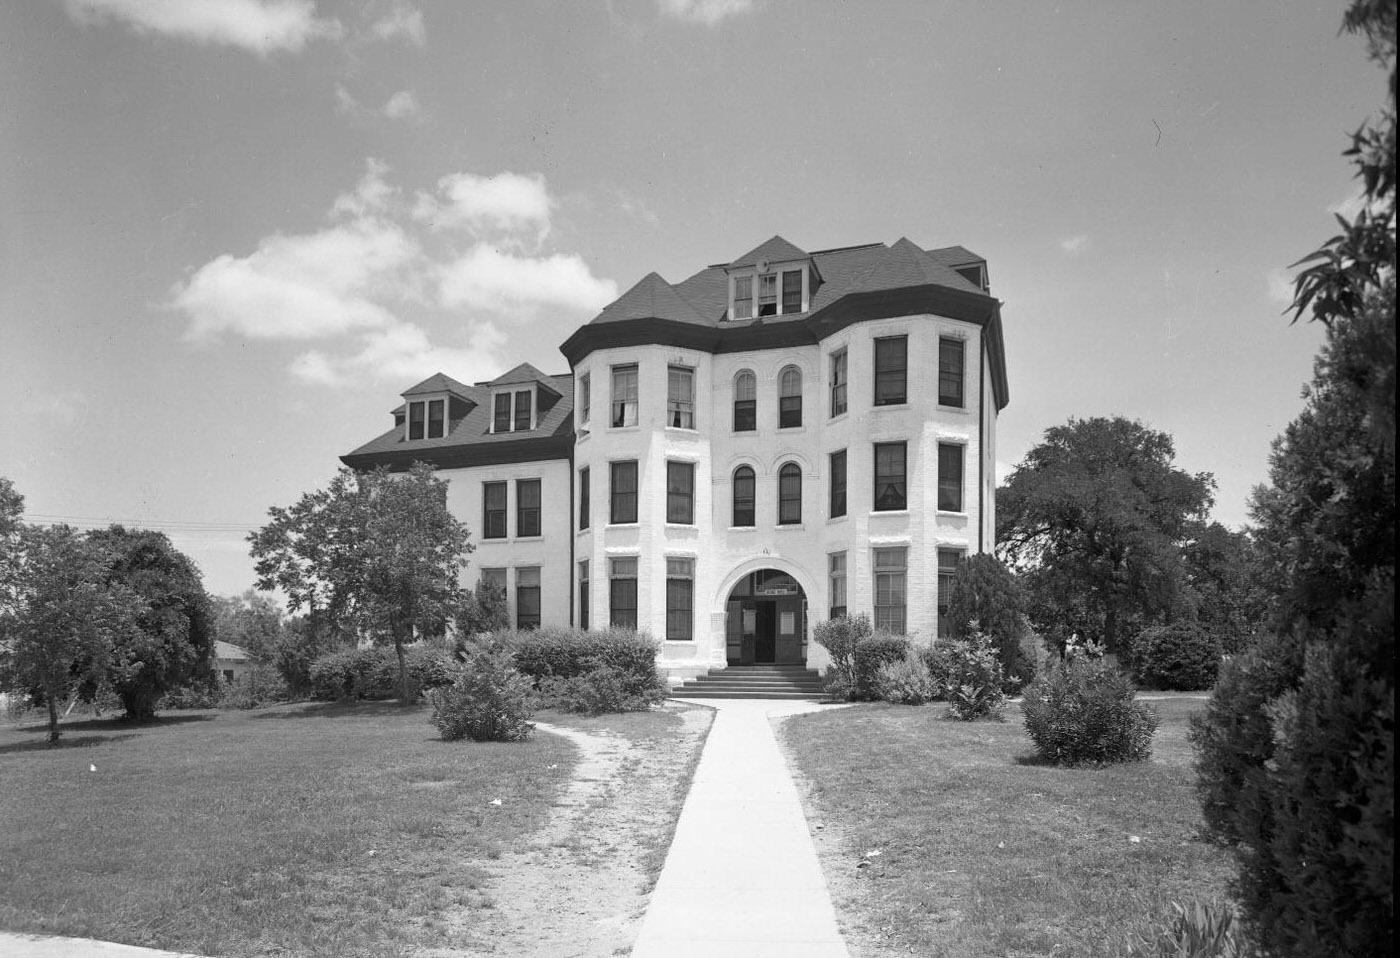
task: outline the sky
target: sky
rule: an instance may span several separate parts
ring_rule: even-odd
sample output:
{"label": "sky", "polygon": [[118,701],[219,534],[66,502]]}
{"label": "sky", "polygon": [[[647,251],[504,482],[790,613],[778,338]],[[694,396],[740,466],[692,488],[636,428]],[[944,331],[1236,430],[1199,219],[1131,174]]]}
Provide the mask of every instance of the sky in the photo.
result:
{"label": "sky", "polygon": [[729,261],[776,233],[809,250],[909,238],[925,248],[961,244],[986,258],[1004,322],[1011,401],[998,420],[998,472],[1004,476],[1049,429],[1071,418],[1121,414],[1173,435],[1179,467],[1216,476],[1215,519],[1241,527],[1251,487],[1266,480],[1270,442],[1298,412],[1322,331],[1288,321],[1288,266],[1334,233],[1332,214],[1355,203],[1346,136],[1383,103],[1385,82],[1358,38],[1338,33],[1344,2],[1052,3],[798,0],[606,0],[432,3],[403,0],[34,0],[0,4],[0,470],[24,495],[29,520],[99,527],[115,521],[164,531],[201,566],[210,592],[233,595],[254,585],[245,537],[275,507],[327,483],[343,455],[388,428],[401,391],[437,371],[474,383],[527,360],[548,373],[568,372],[558,344],[651,270],[676,283],[708,264]]}

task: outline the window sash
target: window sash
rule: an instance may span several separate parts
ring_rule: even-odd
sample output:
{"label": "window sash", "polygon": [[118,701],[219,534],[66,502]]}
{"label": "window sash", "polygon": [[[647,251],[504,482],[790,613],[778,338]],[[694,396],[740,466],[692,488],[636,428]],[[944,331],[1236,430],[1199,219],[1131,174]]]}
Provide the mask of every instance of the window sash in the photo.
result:
{"label": "window sash", "polygon": [[734,431],[752,431],[756,429],[756,377],[750,372],[745,371],[737,375],[734,382],[734,402],[733,427]]}
{"label": "window sash", "polygon": [[613,368],[612,401],[612,426],[619,427],[636,425],[638,421],[638,367],[633,365]]}
{"label": "window sash", "polygon": [[668,368],[668,398],[667,425],[677,428],[694,429],[694,369],[673,366]]}
{"label": "window sash", "polygon": [[847,606],[847,583],[846,552],[829,554],[830,602],[830,618],[838,618],[846,614]]}
{"label": "window sash", "polygon": [[632,577],[616,576],[610,577],[609,599],[610,625],[614,627],[637,629],[637,580],[634,573]]}
{"label": "window sash", "polygon": [[830,415],[834,417],[847,413],[847,351],[843,349],[831,355],[831,410]]}
{"label": "window sash", "polygon": [[901,404],[907,402],[907,336],[878,338],[874,341],[875,363],[875,382],[874,405]]}
{"label": "window sash", "polygon": [[801,520],[801,470],[794,464],[788,464],[781,469],[779,475],[779,524],[799,524]]}
{"label": "window sash", "polygon": [[778,310],[777,299],[777,274],[770,273],[758,276],[758,316],[776,315]]}
{"label": "window sash", "polygon": [[907,508],[907,443],[895,443],[877,443],[874,447],[874,511],[903,510]]}
{"label": "window sash", "polygon": [[754,471],[748,467],[738,467],[733,476],[733,492],[732,523],[734,527],[751,527],[756,524],[755,509],[755,491],[756,481]]}
{"label": "window sash", "polygon": [[830,454],[830,516],[833,518],[845,516],[847,512],[847,453],[845,449]]}
{"label": "window sash", "polygon": [[445,427],[445,400],[432,400],[428,404],[427,438],[440,438],[444,435]]}
{"label": "window sash", "polygon": [[963,512],[963,463],[964,449],[963,445],[939,443],[938,448],[938,502],[937,507],[939,511]]}
{"label": "window sash", "polygon": [[532,427],[532,393],[528,391],[518,391],[514,395],[515,403],[514,424],[514,431],[529,431]]}
{"label": "window sash", "polygon": [[939,344],[939,404],[961,408],[964,404],[964,380],[965,342],[959,339],[941,338]]}
{"label": "window sash", "polygon": [[802,304],[802,270],[787,270],[782,273],[782,294],[781,313],[788,314],[801,312]]}
{"label": "window sash", "polygon": [[611,463],[610,506],[610,521],[614,524],[637,522],[637,500],[638,466],[637,461]]}
{"label": "window sash", "polygon": [[408,436],[410,440],[424,439],[424,428],[425,406],[424,402],[413,402],[409,403]]}
{"label": "window sash", "polygon": [[589,560],[581,560],[578,564],[579,625],[580,630],[589,630],[590,594]]}
{"label": "window sash", "polygon": [[578,527],[581,531],[589,528],[591,515],[591,471],[589,467],[584,467],[579,470],[579,504]]}
{"label": "window sash", "polygon": [[502,433],[510,431],[511,423],[511,410],[512,402],[510,393],[499,393],[494,398],[493,432]]}
{"label": "window sash", "polygon": [[591,374],[585,373],[580,378],[579,382],[580,404],[581,413],[580,422],[585,423],[589,422],[591,411]]}
{"label": "window sash", "polygon": [[733,319],[747,319],[753,317],[753,279],[752,275],[737,277],[733,278],[734,298],[734,308]]}
{"label": "window sash", "polygon": [[524,537],[541,535],[541,480],[533,480],[517,480],[517,536]]}
{"label": "window sash", "polygon": [[503,482],[489,482],[483,484],[483,539],[507,538],[507,484]]}
{"label": "window sash", "polygon": [[953,581],[957,565],[964,555],[960,550],[948,549],[937,549],[938,567],[936,605],[938,619],[937,624],[937,637],[942,638],[950,638],[952,634],[952,623],[947,617]]}
{"label": "window sash", "polygon": [[485,587],[505,595],[507,586],[507,570],[503,568],[482,568],[478,582],[478,589]]}
{"label": "window sash", "polygon": [[516,629],[534,629],[539,627],[541,619],[540,567],[525,567],[516,569]]}
{"label": "window sash", "polygon": [[694,523],[694,474],[695,468],[694,463],[667,462],[667,522],[690,525]]}
{"label": "window sash", "polygon": [[694,637],[694,594],[693,567],[687,568],[691,560],[679,560],[668,559],[668,576],[666,582],[666,637],[668,641],[691,641]]}

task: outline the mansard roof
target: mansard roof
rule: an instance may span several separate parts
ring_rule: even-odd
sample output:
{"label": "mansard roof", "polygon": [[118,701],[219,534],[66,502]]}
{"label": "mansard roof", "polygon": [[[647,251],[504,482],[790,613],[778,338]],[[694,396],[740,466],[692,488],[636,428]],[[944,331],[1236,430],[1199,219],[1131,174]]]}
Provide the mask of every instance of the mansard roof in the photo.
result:
{"label": "mansard roof", "polygon": [[753,266],[760,262],[787,262],[809,258],[808,254],[779,235],[776,235],[728,264],[727,269],[732,270]]}
{"label": "mansard roof", "polygon": [[405,398],[416,395],[447,392],[463,398],[470,398],[470,387],[442,373],[437,373],[400,394]]}

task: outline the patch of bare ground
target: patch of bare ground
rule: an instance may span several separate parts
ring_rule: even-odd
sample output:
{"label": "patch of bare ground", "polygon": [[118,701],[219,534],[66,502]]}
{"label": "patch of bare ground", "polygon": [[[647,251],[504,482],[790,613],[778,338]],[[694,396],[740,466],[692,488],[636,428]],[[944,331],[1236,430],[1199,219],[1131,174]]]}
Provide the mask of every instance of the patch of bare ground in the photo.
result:
{"label": "patch of bare ground", "polygon": [[[581,751],[573,779],[542,828],[532,836],[529,844],[486,864],[489,903],[441,916],[450,929],[448,939],[473,941],[467,950],[441,949],[425,952],[431,956],[498,956],[502,958],[602,958],[629,953],[674,830],[698,757],[714,715],[711,709],[668,702],[657,714],[582,719],[571,716],[551,716],[557,723],[537,722],[538,732],[565,737]],[[651,719],[650,729],[639,724],[638,719]]]}

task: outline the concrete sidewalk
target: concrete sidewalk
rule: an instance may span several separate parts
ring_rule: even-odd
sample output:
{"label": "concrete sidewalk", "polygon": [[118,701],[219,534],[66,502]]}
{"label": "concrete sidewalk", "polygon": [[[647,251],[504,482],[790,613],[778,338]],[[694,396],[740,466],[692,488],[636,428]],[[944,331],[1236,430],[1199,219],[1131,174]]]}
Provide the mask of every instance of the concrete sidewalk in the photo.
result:
{"label": "concrete sidewalk", "polygon": [[27,935],[16,933],[0,932],[0,958],[200,958],[193,955],[156,950],[140,947],[80,938]]}
{"label": "concrete sidewalk", "polygon": [[639,958],[849,958],[795,786],[773,734],[770,718],[833,707],[810,702],[743,700],[693,700],[718,710],[679,820],[675,835],[631,955]]}

